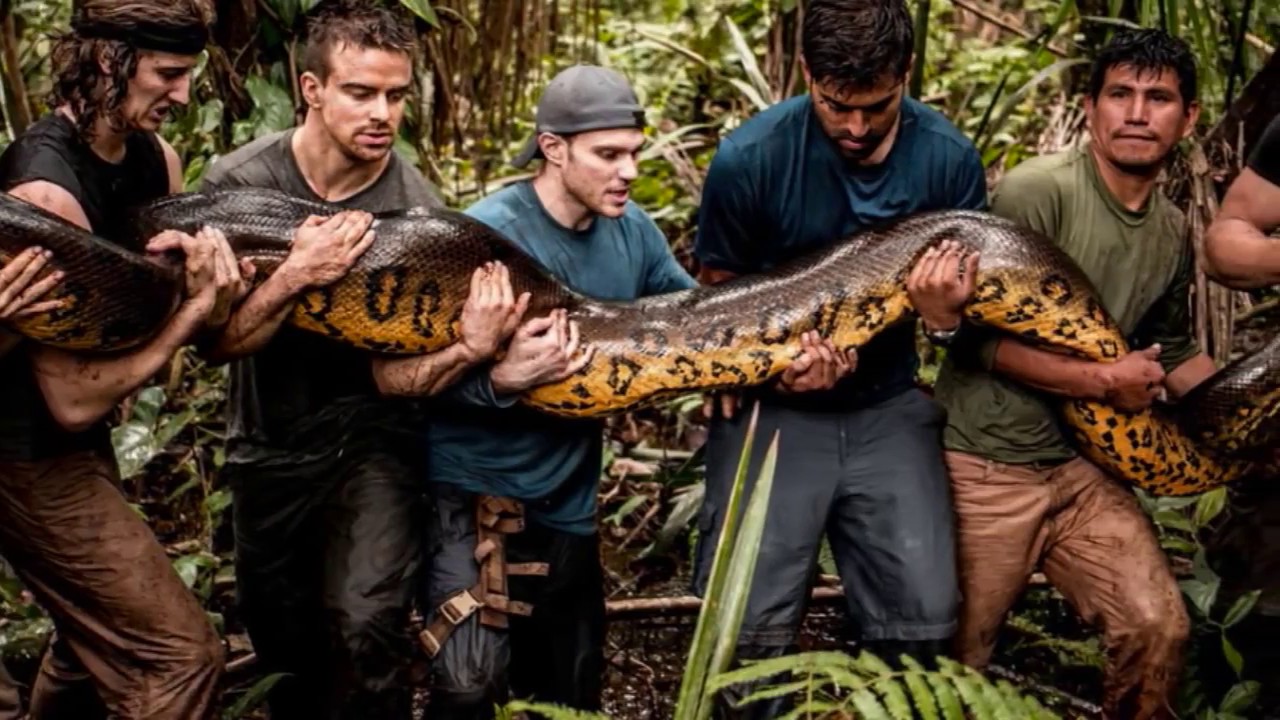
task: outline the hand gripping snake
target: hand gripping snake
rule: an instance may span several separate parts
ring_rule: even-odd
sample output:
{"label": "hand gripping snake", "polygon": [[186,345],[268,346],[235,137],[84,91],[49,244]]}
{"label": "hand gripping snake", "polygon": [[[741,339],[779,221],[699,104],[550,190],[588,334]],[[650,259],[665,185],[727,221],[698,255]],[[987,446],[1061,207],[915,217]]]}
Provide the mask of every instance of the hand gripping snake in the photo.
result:
{"label": "hand gripping snake", "polygon": [[[800,352],[801,333],[814,329],[842,350],[861,347],[887,327],[916,317],[904,285],[909,270],[926,249],[950,238],[981,254],[975,292],[963,310],[970,322],[1010,333],[1037,346],[1100,362],[1113,362],[1129,351],[1126,339],[1080,268],[1046,236],[992,214],[958,210],[925,212],[858,233],[771,271],[719,284],[626,302],[596,300],[570,290],[498,232],[460,212],[422,208],[375,215],[376,240],[341,281],[304,293],[287,322],[371,352],[404,355],[434,352],[458,340],[461,314],[474,268],[495,259],[508,265],[515,292],[532,294],[527,320],[563,306],[596,350],[590,364],[568,379],[526,390],[520,401],[544,412],[571,417],[600,417],[635,409],[675,395],[758,384],[777,376]],[[1266,468],[1280,430],[1280,341],[1277,337],[1259,351],[1225,366],[1175,405],[1129,413],[1098,401],[1062,399],[1061,412],[1082,453],[1116,476],[1157,495],[1198,493]],[[97,237],[19,199],[0,193],[0,260],[7,262],[25,247],[38,244],[54,252],[49,270],[62,269],[66,277],[52,297],[65,299],[64,307],[15,322],[13,329],[32,341],[79,352],[119,352],[143,343],[161,328],[184,297],[181,270]],[[258,283],[277,267],[288,253],[294,229],[310,215],[331,215],[339,209],[262,189],[236,189],[209,193],[184,193],[163,198],[133,211],[136,246],[164,228],[193,233],[206,224],[223,230],[236,255],[256,264]]]}

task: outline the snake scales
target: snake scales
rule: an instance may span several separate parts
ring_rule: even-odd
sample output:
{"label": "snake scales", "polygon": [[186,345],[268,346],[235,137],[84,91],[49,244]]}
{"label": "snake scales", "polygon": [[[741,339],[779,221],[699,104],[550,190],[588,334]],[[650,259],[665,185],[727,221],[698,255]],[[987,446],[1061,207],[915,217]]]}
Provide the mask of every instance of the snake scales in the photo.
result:
{"label": "snake scales", "polygon": [[[889,326],[914,316],[903,282],[922,251],[950,237],[982,253],[976,292],[965,310],[971,320],[1080,357],[1109,362],[1128,352],[1125,338],[1078,267],[1049,239],[995,216],[966,210],[922,213],[846,238],[831,247],[764,274],[631,302],[601,302],[570,291],[498,233],[459,212],[418,210],[376,216],[378,238],[343,280],[305,295],[289,319],[292,324],[377,353],[410,354],[434,351],[454,341],[472,270],[488,259],[507,263],[516,292],[532,292],[529,318],[566,306],[596,351],[591,363],[572,378],[526,391],[521,401],[546,412],[566,416],[604,416],[691,391],[755,384],[777,375],[799,353],[801,333],[815,328],[842,349],[861,346]],[[1175,407],[1126,414],[1096,401],[1063,401],[1062,413],[1083,453],[1116,475],[1155,494],[1188,494],[1228,483],[1262,466],[1280,431],[1280,344],[1280,339],[1221,370]],[[37,342],[77,351],[112,352],[135,346],[153,334],[176,308],[182,293],[179,272],[85,232],[23,201],[0,193],[0,261],[35,243],[54,251],[53,266],[65,271],[64,308],[16,323],[17,332]],[[209,194],[187,193],[162,199],[133,212],[137,239],[170,227],[191,232],[206,224],[222,228],[237,254],[257,264],[259,282],[284,259],[293,229],[310,214],[328,215],[335,208],[260,189],[238,189]]]}

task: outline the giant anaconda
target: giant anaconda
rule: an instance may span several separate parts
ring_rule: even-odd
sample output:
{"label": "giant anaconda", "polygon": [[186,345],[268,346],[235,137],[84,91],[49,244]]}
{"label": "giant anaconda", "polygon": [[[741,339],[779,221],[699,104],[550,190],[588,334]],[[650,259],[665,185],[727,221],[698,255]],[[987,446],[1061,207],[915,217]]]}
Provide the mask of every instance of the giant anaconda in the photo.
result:
{"label": "giant anaconda", "polygon": [[[1128,351],[1126,340],[1079,268],[1047,238],[996,216],[970,211],[925,212],[844,239],[828,248],[764,274],[632,302],[601,302],[570,291],[498,233],[459,212],[418,210],[380,215],[376,221],[377,240],[342,281],[307,294],[289,320],[295,325],[371,351],[398,354],[430,353],[454,341],[472,270],[487,260],[501,260],[509,266],[515,291],[533,293],[528,318],[565,306],[596,350],[592,362],[572,378],[527,391],[522,402],[552,414],[582,417],[618,413],[679,393],[760,383],[780,373],[799,352],[801,334],[814,328],[842,349],[860,347],[890,325],[914,317],[904,283],[911,266],[926,248],[949,238],[982,252],[976,293],[965,309],[969,319],[1055,349],[1098,361],[1113,361]],[[1063,401],[1062,412],[1084,454],[1119,476],[1155,494],[1187,494],[1226,484],[1250,471],[1276,443],[1280,420],[1280,342],[1279,338],[1255,354],[1223,369],[1172,410],[1158,408],[1130,415],[1099,402]],[[17,323],[16,331],[38,342],[78,351],[113,352],[138,344],[155,332],[177,305],[182,283],[178,272],[108,243],[22,201],[0,193],[0,255],[6,261],[27,245],[40,244],[54,251],[53,265],[65,271],[65,308]],[[205,224],[222,228],[239,256],[251,258],[263,279],[284,257],[294,228],[310,214],[327,215],[335,209],[258,188],[174,195],[137,210],[135,220],[139,239],[169,227],[192,232]]]}

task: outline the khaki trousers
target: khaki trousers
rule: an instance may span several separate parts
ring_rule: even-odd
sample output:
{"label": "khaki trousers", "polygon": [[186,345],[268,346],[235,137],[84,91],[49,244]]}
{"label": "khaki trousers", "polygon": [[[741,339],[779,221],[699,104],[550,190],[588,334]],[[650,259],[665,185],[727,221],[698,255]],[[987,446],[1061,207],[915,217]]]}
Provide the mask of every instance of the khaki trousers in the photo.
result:
{"label": "khaki trousers", "polygon": [[149,527],[129,506],[119,489],[115,461],[104,453],[83,452],[39,462],[0,462],[0,551],[55,623],[56,639],[44,658],[32,689],[30,716],[33,720],[72,718],[82,720],[104,717],[125,720],[200,720],[211,716],[224,658],[220,641],[197,601],[181,581]]}
{"label": "khaki trousers", "polygon": [[1103,709],[1109,719],[1171,718],[1168,705],[1181,670],[1183,648],[1189,632],[1189,619],[1179,588],[1150,521],[1131,492],[1081,457],[1049,468],[1009,465],[950,450],[946,455],[958,519],[958,556],[963,599],[956,653],[962,662],[980,668],[989,661],[1004,618],[1027,584],[1030,575],[1039,567],[1086,622],[1100,628],[1107,656]]}

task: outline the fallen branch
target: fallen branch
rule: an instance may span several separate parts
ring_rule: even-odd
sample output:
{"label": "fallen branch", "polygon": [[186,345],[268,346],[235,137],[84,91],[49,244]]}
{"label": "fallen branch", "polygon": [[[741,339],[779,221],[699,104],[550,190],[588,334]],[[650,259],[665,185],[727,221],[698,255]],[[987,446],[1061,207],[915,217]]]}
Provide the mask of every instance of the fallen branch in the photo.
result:
{"label": "fallen branch", "polygon": [[[981,19],[1006,31],[1019,36],[1027,40],[1035,40],[1036,36],[1024,28],[1012,24],[998,17],[990,10],[984,9],[967,0],[951,0],[953,4],[977,16]],[[1065,51],[1046,42],[1045,49],[1057,56],[1065,59],[1068,55]]]}
{"label": "fallen branch", "polygon": [[987,668],[987,673],[1005,679],[1023,688],[1027,688],[1040,693],[1054,696],[1061,699],[1074,710],[1095,717],[1102,717],[1101,707],[1071,694],[1063,690],[1036,682],[1025,676],[998,665],[991,664]]}
{"label": "fallen branch", "polygon": [[[666,614],[682,615],[699,613],[702,606],[702,600],[695,596],[688,595],[662,598],[637,598],[608,601],[606,605],[606,613],[609,618]],[[842,588],[820,587],[814,589],[811,594],[811,602],[824,603],[843,598]]]}
{"label": "fallen branch", "polygon": [[1280,304],[1280,298],[1274,298],[1254,305],[1239,314],[1236,319],[1237,324],[1241,323],[1259,315],[1264,314],[1273,310]]}

